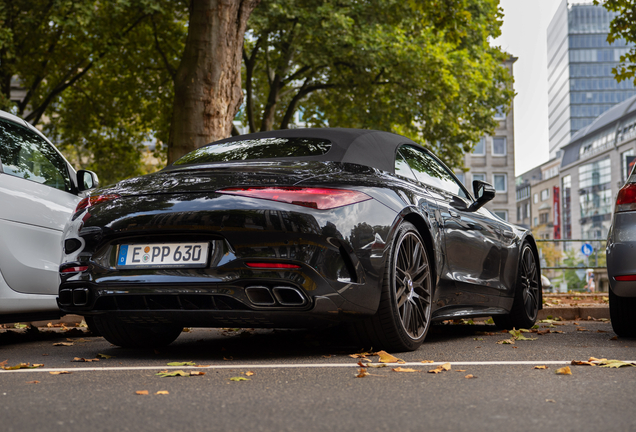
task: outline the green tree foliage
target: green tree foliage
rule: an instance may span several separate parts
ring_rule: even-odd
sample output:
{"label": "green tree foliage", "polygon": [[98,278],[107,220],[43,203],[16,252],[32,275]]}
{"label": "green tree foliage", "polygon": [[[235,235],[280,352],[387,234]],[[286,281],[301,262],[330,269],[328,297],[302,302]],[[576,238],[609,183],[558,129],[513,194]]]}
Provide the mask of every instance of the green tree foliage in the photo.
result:
{"label": "green tree foliage", "polygon": [[297,121],[313,126],[373,128],[401,133],[425,144],[451,166],[462,166],[464,151],[470,151],[480,137],[493,132],[497,124],[492,117],[497,106],[510,105],[513,96],[510,73],[501,65],[508,55],[489,45],[488,39],[500,34],[501,17],[496,0],[449,0],[441,2],[425,2],[390,0],[343,0],[338,2],[317,0],[264,0],[252,15],[246,36],[244,55],[246,103],[242,116],[251,131],[287,128]]}
{"label": "green tree foliage", "polygon": [[[142,160],[144,141],[167,141],[173,94],[173,75],[179,61],[187,31],[187,4],[181,1],[159,0],[113,0],[106,2],[95,0],[0,0],[0,108],[11,110],[33,124],[39,124],[78,168],[94,169],[105,183],[144,172]],[[25,97],[18,103],[9,102],[11,82],[25,91]]]}
{"label": "green tree foliage", "polygon": [[[636,44],[636,3],[631,0],[606,0],[602,2],[595,0],[593,4],[597,5],[602,4],[608,11],[617,13],[610,23],[610,31],[607,37],[607,41],[611,44],[618,40],[624,39],[630,46]],[[611,69],[618,83],[624,80],[634,80],[636,83],[636,48],[631,48],[628,52],[620,57],[620,63],[618,67]]]}

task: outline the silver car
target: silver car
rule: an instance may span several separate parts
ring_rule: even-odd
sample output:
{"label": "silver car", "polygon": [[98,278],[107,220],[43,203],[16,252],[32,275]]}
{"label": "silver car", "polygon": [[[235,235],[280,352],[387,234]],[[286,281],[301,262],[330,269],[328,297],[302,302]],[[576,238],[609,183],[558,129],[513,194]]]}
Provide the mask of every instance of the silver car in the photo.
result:
{"label": "silver car", "polygon": [[616,334],[620,336],[636,336],[636,176],[633,172],[627,182],[618,193],[611,227],[609,232],[606,252],[608,273],[610,284],[609,294],[611,323]]}
{"label": "silver car", "polygon": [[97,177],[90,171],[75,171],[58,150],[35,128],[24,120],[0,110],[0,323],[58,318],[60,314],[56,301],[59,275],[59,266],[62,250],[62,232],[84,191],[97,186]]}

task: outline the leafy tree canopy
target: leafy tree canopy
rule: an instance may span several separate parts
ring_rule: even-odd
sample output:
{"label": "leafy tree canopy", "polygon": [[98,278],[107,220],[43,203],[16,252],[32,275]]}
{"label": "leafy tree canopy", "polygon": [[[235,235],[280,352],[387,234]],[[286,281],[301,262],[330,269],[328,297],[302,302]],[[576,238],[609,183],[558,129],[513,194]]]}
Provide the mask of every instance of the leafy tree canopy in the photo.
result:
{"label": "leafy tree canopy", "polygon": [[[167,140],[173,91],[172,76],[178,64],[187,31],[187,4],[181,1],[159,0],[112,0],[105,2],[97,0],[0,0],[0,109],[10,110],[33,124],[39,124],[74,163],[78,167],[95,170],[105,183],[145,172],[142,160],[144,143]],[[11,103],[9,96],[12,87],[22,89],[23,99]]]}
{"label": "leafy tree canopy", "polygon": [[426,2],[391,0],[342,0],[338,1],[306,0],[264,0],[252,15],[246,36],[244,53],[246,104],[242,116],[251,131],[287,128],[293,125],[369,128],[393,131],[423,142],[451,166],[462,167],[464,154],[485,134],[493,133],[496,123],[492,115],[498,106],[509,106],[513,96],[510,75],[502,65],[507,55],[489,44],[489,38],[500,34],[501,17],[496,0],[449,0],[441,2]]}

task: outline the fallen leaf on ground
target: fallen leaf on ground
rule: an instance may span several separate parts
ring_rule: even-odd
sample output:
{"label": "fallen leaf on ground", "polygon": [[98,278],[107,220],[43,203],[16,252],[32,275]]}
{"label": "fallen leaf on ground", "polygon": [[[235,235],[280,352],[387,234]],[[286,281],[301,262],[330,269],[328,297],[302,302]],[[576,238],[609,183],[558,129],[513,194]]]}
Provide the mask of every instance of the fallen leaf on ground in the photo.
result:
{"label": "fallen leaf on ground", "polygon": [[587,329],[582,327],[580,327],[576,329],[578,330],[576,331],[590,331]]}
{"label": "fallen leaf on ground", "polygon": [[326,358],[330,358],[333,356],[330,354],[328,355],[324,355],[321,357]]}
{"label": "fallen leaf on ground", "polygon": [[158,391],[154,394],[159,395],[169,395],[169,392],[164,390],[160,391]]}
{"label": "fallen leaf on ground", "polygon": [[387,367],[387,364],[381,363],[369,363],[365,366],[372,368],[380,368]]}
{"label": "fallen leaf on ground", "polygon": [[232,381],[246,381],[250,380],[250,379],[242,377],[230,377],[232,378],[228,378]]}
{"label": "fallen leaf on ground", "polygon": [[449,363],[445,363],[441,365],[440,365],[436,368],[428,371],[428,373],[435,373],[435,374],[450,370],[451,368],[451,364]]}
{"label": "fallen leaf on ground", "polygon": [[539,366],[534,366],[533,370],[534,369],[548,369],[548,367],[544,365],[537,365]]}
{"label": "fallen leaf on ground", "polygon": [[398,368],[393,368],[392,371],[397,372],[420,372],[420,370],[410,368],[396,367]]}
{"label": "fallen leaf on ground", "polygon": [[627,366],[636,367],[634,364],[617,360],[607,360],[597,363],[603,368],[616,368],[625,367]]}
{"label": "fallen leaf on ground", "polygon": [[514,329],[509,331],[509,333],[512,337],[513,339],[518,340],[530,340],[528,341],[536,340],[536,338],[529,338],[525,337],[522,333],[527,333],[531,331],[525,329],[521,329],[517,330]]}
{"label": "fallen leaf on ground", "polygon": [[558,369],[557,369],[555,373],[561,375],[573,375],[569,366],[566,366]]}
{"label": "fallen leaf on ground", "polygon": [[536,332],[539,335],[543,335],[551,333],[552,332],[548,329],[544,330],[540,330]]}
{"label": "fallen leaf on ground", "polygon": [[546,402],[554,403],[557,402],[553,399],[546,399]]}
{"label": "fallen leaf on ground", "polygon": [[595,366],[595,363],[594,363],[590,361],[582,361],[572,360],[571,363],[573,365],[584,365]]}
{"label": "fallen leaf on ground", "polygon": [[610,338],[610,340],[618,340],[618,336],[613,336],[615,337]]}
{"label": "fallen leaf on ground", "polygon": [[206,374],[206,372],[198,371],[191,371],[190,374],[190,376],[201,376]]}
{"label": "fallen leaf on ground", "polygon": [[605,358],[601,358],[601,359],[593,357],[591,357],[587,360],[590,362],[600,362],[607,361],[607,359]]}
{"label": "fallen leaf on ground", "polygon": [[91,340],[87,340],[82,338],[78,339],[73,339],[67,338],[67,341],[74,343],[75,342],[80,343],[84,343],[91,342]]}
{"label": "fallen leaf on ground", "polygon": [[41,381],[34,380],[32,381],[28,381],[25,383],[30,384],[39,384],[40,382]]}
{"label": "fallen leaf on ground", "polygon": [[515,341],[512,337],[511,339],[507,339],[498,341],[497,344],[514,344]]}
{"label": "fallen leaf on ground", "polygon": [[67,371],[50,371],[49,373],[52,375],[69,374],[71,374],[71,372]]}
{"label": "fallen leaf on ground", "polygon": [[149,391],[147,390],[142,390],[134,392],[138,395],[148,395],[149,393]]}
{"label": "fallen leaf on ground", "polygon": [[363,378],[369,376],[369,373],[364,368],[360,368],[358,371],[358,373],[356,376],[356,378]]}
{"label": "fallen leaf on ground", "polygon": [[466,372],[466,370],[458,369],[459,370],[454,370],[457,372]]}
{"label": "fallen leaf on ground", "polygon": [[33,369],[36,368],[41,367],[44,365],[42,364],[33,364],[33,365],[29,363],[19,363],[18,365],[12,366],[2,366],[2,369],[7,370],[29,369]]}
{"label": "fallen leaf on ground", "polygon": [[421,363],[426,363],[424,364],[429,363],[434,363],[434,361],[432,360],[423,360],[425,361],[421,361]]}
{"label": "fallen leaf on ground", "polygon": [[97,354],[96,358],[109,359],[115,357],[115,356],[108,355],[104,354]]}
{"label": "fallen leaf on ground", "polygon": [[172,362],[166,364],[169,366],[196,366],[196,363],[191,361],[187,361],[189,362]]}
{"label": "fallen leaf on ground", "polygon": [[229,357],[223,357],[223,360],[228,361],[234,360],[233,359],[233,357],[231,356],[227,356]]}
{"label": "fallen leaf on ground", "polygon": [[156,374],[157,376],[166,377],[187,377],[191,375],[191,373],[189,372],[185,372],[181,370],[177,370],[177,371],[170,372],[166,371],[162,371]]}
{"label": "fallen leaf on ground", "polygon": [[597,330],[597,333],[607,333],[607,331],[603,330],[599,330],[601,329]]}
{"label": "fallen leaf on ground", "polygon": [[368,355],[372,355],[371,353],[365,352],[360,352],[362,353],[350,354],[349,357],[363,359],[367,357]]}
{"label": "fallen leaf on ground", "polygon": [[248,371],[244,374],[247,376],[253,376],[254,374],[254,372]]}
{"label": "fallen leaf on ground", "polygon": [[97,358],[89,359],[76,357],[70,362],[90,362],[99,361],[99,359]]}
{"label": "fallen leaf on ground", "polygon": [[382,363],[396,363],[400,360],[398,358],[386,352],[386,351],[383,350],[376,353],[380,358],[379,361]]}
{"label": "fallen leaf on ground", "polygon": [[73,342],[57,342],[59,343],[54,343],[53,346],[73,346]]}
{"label": "fallen leaf on ground", "polygon": [[474,375],[470,374],[469,374],[464,377],[467,379],[471,379],[476,378]]}
{"label": "fallen leaf on ground", "polygon": [[481,338],[473,338],[473,340],[478,341],[482,341],[485,339]]}

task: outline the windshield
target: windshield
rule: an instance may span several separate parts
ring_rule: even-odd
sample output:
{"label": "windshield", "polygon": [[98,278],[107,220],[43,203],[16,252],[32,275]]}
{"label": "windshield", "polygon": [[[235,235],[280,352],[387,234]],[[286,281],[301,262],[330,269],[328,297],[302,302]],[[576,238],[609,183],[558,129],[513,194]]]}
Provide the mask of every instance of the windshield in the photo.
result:
{"label": "windshield", "polygon": [[198,164],[202,163],[225,162],[245,160],[291,158],[323,155],[331,148],[331,144],[328,140],[311,138],[271,138],[249,139],[205,146],[187,154],[175,162],[174,165]]}

